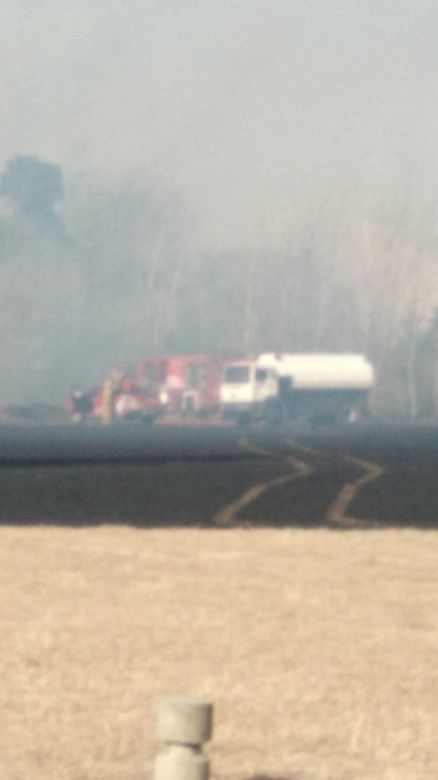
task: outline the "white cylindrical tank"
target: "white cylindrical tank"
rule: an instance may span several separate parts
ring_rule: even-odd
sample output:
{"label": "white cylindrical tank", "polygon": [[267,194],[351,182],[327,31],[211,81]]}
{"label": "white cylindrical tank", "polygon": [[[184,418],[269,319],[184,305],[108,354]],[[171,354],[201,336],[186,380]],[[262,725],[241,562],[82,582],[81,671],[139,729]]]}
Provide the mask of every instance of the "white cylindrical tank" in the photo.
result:
{"label": "white cylindrical tank", "polygon": [[362,354],[347,354],[311,353],[303,354],[285,353],[279,354],[267,353],[259,356],[256,364],[260,367],[274,367],[280,377],[290,377],[293,388],[299,390],[361,390],[368,391],[372,389],[374,384],[374,373],[372,365]]}

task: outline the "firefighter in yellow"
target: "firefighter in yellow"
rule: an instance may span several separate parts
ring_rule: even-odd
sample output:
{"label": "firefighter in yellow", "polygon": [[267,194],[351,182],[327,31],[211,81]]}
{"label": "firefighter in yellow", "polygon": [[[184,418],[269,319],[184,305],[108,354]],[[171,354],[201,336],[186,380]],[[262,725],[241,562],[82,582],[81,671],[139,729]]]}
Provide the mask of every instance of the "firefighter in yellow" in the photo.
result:
{"label": "firefighter in yellow", "polygon": [[108,425],[114,421],[114,405],[115,397],[121,386],[122,376],[121,372],[116,369],[114,369],[104,383],[102,389],[101,419],[103,424]]}

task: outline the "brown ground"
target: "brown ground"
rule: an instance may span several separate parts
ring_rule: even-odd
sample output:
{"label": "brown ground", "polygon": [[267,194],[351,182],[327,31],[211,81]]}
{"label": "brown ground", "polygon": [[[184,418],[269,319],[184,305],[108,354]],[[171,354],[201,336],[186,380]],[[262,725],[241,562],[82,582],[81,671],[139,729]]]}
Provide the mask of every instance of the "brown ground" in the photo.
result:
{"label": "brown ground", "polygon": [[234,530],[224,531],[172,530],[25,528],[0,529],[1,631],[0,667],[1,677],[0,777],[4,780],[138,780],[151,777],[153,757],[158,748],[154,734],[156,706],[160,696],[180,691],[196,692],[212,698],[216,705],[215,737],[210,750],[214,777],[244,779],[260,773],[297,780],[421,780],[438,776],[438,537],[434,531],[371,531]]}

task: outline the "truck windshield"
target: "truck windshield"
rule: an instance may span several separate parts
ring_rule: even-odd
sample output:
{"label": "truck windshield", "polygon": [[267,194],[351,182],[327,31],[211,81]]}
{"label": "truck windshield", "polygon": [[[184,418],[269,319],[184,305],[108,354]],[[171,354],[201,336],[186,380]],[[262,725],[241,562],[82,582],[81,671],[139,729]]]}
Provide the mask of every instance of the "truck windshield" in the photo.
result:
{"label": "truck windshield", "polygon": [[237,366],[229,366],[225,368],[224,375],[224,379],[225,383],[236,384],[245,383],[249,381],[249,366],[239,365]]}

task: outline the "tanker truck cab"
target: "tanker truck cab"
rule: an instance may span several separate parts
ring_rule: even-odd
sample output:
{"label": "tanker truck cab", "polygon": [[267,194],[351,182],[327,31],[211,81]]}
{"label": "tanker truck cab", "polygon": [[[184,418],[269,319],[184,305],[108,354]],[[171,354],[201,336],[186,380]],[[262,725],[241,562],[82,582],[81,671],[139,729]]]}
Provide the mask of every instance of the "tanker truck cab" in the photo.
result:
{"label": "tanker truck cab", "polygon": [[238,422],[248,422],[252,420],[262,419],[266,417],[267,409],[276,401],[278,394],[278,374],[274,367],[260,367],[255,360],[247,360],[224,364],[220,392],[220,403],[223,417],[227,419],[233,419]]}

